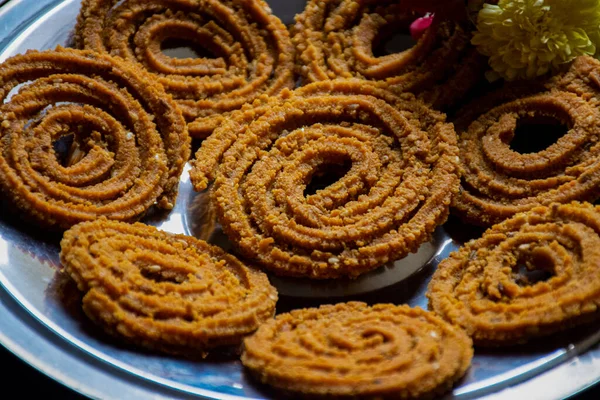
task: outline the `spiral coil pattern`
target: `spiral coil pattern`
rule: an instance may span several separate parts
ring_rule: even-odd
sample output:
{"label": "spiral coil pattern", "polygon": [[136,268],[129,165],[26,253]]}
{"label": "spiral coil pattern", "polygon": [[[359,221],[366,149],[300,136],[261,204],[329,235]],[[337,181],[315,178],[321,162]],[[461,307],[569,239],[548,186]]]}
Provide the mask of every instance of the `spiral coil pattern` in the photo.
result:
{"label": "spiral coil pattern", "polygon": [[[447,217],[449,204],[458,184],[456,137],[452,125],[445,122],[445,117],[416,101],[406,101],[361,80],[321,82],[284,94],[283,98],[263,99],[252,107],[247,107],[222,124],[203,144],[196,156],[191,175],[196,190],[203,190],[214,178],[213,197],[219,219],[227,235],[244,255],[278,274],[316,278],[353,277],[415,251]],[[313,194],[307,192],[308,185],[320,172],[326,175],[343,165],[349,168],[338,180]]]}
{"label": "spiral coil pattern", "polygon": [[[6,102],[0,106],[0,189],[18,208],[45,225],[67,228],[75,223],[103,216],[118,220],[135,220],[155,204],[164,209],[172,208],[177,196],[180,174],[190,155],[190,142],[184,120],[176,105],[160,86],[153,83],[152,78],[132,65],[111,57],[91,52],[58,48],[54,51],[33,51],[11,58],[0,66],[0,98]],[[63,136],[73,136],[79,154],[71,165],[62,165],[54,146]]]}
{"label": "spiral coil pattern", "polygon": [[443,19],[447,11],[441,11],[434,16],[433,24],[418,41],[415,46],[402,52],[379,56],[375,50],[377,44],[401,28],[407,31],[410,25],[419,15],[414,11],[428,5],[418,1],[327,0],[309,0],[304,12],[296,17],[296,22],[292,29],[292,40],[296,48],[298,69],[307,82],[313,82],[337,78],[357,78],[385,82],[396,92],[410,92],[418,94],[421,99],[437,108],[448,107],[464,96],[482,77],[486,62],[470,44],[467,24]]}
{"label": "spiral coil pattern", "polygon": [[[582,57],[575,62],[568,73],[555,78],[551,81],[528,88],[510,88],[477,101],[473,108],[466,111],[467,116],[461,116],[457,125],[469,126],[460,136],[459,146],[461,150],[462,172],[462,183],[460,192],[453,204],[456,211],[463,219],[478,225],[490,225],[539,205],[548,205],[554,202],[567,203],[574,200],[585,201],[595,201],[600,195],[600,74],[600,62],[589,57]],[[510,147],[520,123],[542,124],[564,125],[567,132],[547,148],[529,153],[521,153]]]}
{"label": "spiral coil pattern", "polygon": [[521,213],[489,229],[482,238],[468,243],[447,259],[441,262],[429,286],[428,295],[431,309],[452,323],[462,326],[473,338],[476,344],[489,345],[511,344],[528,340],[532,337],[544,335],[554,332],[598,316],[597,308],[600,303],[600,282],[597,277],[600,272],[600,209],[588,203],[574,203],[564,205],[554,204],[549,207],[537,207],[525,213]]}
{"label": "spiral coil pattern", "polygon": [[[158,80],[179,104],[187,121],[195,121],[189,125],[191,136],[206,137],[225,116],[221,114],[237,109],[261,94],[275,95],[284,88],[293,86],[294,51],[286,28],[263,0],[162,0],[149,2],[144,0],[84,0],[78,20],[75,39],[78,47],[117,55],[137,64],[155,74]],[[174,58],[165,54],[161,47],[167,40],[184,40],[207,55],[196,58]]]}
{"label": "spiral coil pattern", "polygon": [[258,325],[274,315],[277,293],[263,273],[247,267],[234,257],[216,247],[191,237],[166,233],[140,223],[130,224],[102,219],[77,225],[65,233],[61,245],[61,262],[84,294],[83,309],[90,318],[111,334],[141,346],[174,354],[199,355],[216,346],[239,345],[243,337],[257,330]]}
{"label": "spiral coil pattern", "polygon": [[255,334],[244,341],[243,364],[263,382],[285,390],[308,395],[337,396],[359,396],[363,398],[421,398],[426,395],[438,394],[450,388],[466,371],[469,366],[473,353],[471,342],[463,331],[446,323],[441,319],[423,310],[400,306],[380,304],[370,307],[363,303],[351,302],[311,309],[297,310],[280,315],[261,326]]}

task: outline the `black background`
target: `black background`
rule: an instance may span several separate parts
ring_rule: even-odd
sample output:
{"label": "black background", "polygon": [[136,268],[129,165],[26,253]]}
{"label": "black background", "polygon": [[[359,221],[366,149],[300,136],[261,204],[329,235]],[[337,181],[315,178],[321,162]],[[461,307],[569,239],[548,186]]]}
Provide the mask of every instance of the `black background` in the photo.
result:
{"label": "black background", "polygon": [[[48,378],[22,362],[16,357],[0,346],[0,365],[2,372],[0,380],[2,383],[0,398],[4,398],[3,394],[8,394],[8,398],[16,398],[11,394],[18,394],[19,398],[26,399],[37,397],[42,393],[45,398],[67,400],[83,400],[86,398],[79,395]],[[600,399],[600,385],[597,386],[573,398],[575,400],[596,400]],[[542,400],[544,399],[531,398],[530,400]],[[556,383],[560,386],[560,381]]]}

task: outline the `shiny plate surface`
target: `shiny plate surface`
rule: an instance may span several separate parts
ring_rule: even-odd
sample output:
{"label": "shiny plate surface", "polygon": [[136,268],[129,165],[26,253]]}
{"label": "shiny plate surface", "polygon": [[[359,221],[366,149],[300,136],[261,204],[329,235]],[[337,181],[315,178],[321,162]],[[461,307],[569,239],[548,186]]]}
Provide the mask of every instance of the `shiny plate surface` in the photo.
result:
{"label": "shiny plate surface", "polygon": [[[54,379],[89,397],[139,399],[166,398],[249,399],[275,398],[275,394],[248,378],[236,357],[211,356],[202,362],[184,360],[125,348],[106,336],[86,319],[79,307],[80,296],[75,286],[60,270],[58,256],[60,235],[46,233],[25,224],[5,209],[0,209],[0,343],[27,362]],[[493,399],[558,399],[570,396],[600,380],[600,331],[596,324],[541,340],[531,345],[499,350],[478,350],[468,374],[447,398],[452,399],[467,399],[483,397]],[[454,220],[437,230],[432,242],[423,245],[419,252],[391,265],[383,267],[354,282],[317,283],[303,280],[271,279],[282,295],[278,308],[279,313],[294,308],[348,300],[403,303],[426,308],[425,290],[430,277],[439,262],[471,235],[477,235]],[[0,61],[29,49],[46,49],[69,44],[79,7],[79,0],[12,0],[0,9]],[[226,248],[230,245],[207,210],[207,194],[193,192],[186,170],[181,180],[180,199],[171,214],[150,216],[143,221],[167,231],[194,235]],[[272,10],[288,24],[305,5],[302,0],[269,0]]]}

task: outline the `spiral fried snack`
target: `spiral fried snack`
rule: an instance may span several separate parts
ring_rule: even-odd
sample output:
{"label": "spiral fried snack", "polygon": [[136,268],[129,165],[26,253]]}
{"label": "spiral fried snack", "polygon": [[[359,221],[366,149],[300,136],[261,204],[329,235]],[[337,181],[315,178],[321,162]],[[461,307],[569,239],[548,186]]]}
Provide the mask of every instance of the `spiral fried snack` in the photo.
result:
{"label": "spiral fried snack", "polygon": [[498,345],[524,342],[535,336],[546,335],[573,325],[599,317],[597,310],[600,300],[600,209],[588,203],[574,203],[564,205],[554,204],[548,207],[537,207],[525,213],[521,213],[489,229],[482,238],[468,243],[440,264],[429,286],[427,295],[431,309],[452,323],[462,326],[478,345]]}
{"label": "spiral fried snack", "polygon": [[[458,121],[457,126],[468,126],[467,130],[460,134],[460,143],[463,179],[461,189],[453,204],[454,209],[464,220],[477,225],[490,225],[539,205],[548,205],[554,202],[567,203],[574,200],[593,201],[600,196],[600,83],[600,62],[589,57],[582,57],[575,62],[568,73],[554,79],[544,85],[551,90],[539,91],[540,83],[534,83],[532,89],[509,87],[475,102]],[[545,149],[529,153],[521,153],[510,147],[520,124],[566,127],[567,133]],[[530,141],[540,139],[531,137]]]}
{"label": "spiral fried snack", "polygon": [[[160,0],[156,1],[136,0],[84,0],[78,20],[75,39],[78,47],[104,52],[119,56],[136,63],[156,75],[158,80],[177,101],[187,121],[198,119],[189,126],[190,135],[200,137],[207,136],[224,117],[223,113],[237,109],[261,94],[275,95],[284,88],[293,87],[294,51],[287,29],[262,0]],[[182,40],[209,55],[198,57],[180,59],[167,56],[162,50],[162,46],[170,40]]]}
{"label": "spiral fried snack", "polygon": [[[421,10],[423,5],[419,1],[319,0],[309,0],[304,12],[296,17],[296,22],[292,29],[292,40],[296,48],[299,73],[309,82],[338,78],[349,78],[353,77],[384,82],[397,92],[407,91],[418,94],[423,100],[437,108],[450,106],[465,95],[481,78],[485,69],[485,60],[470,44],[465,8],[462,4],[462,22],[455,20],[446,20],[446,11],[441,11],[435,15],[432,25],[414,47],[398,53],[376,57],[376,47],[400,28],[408,31],[409,26],[418,16],[414,10]],[[457,5],[452,2],[454,10]]]}
{"label": "spiral fried snack", "polygon": [[468,369],[473,355],[472,342],[463,331],[448,324],[433,314],[417,308],[382,304],[370,307],[363,303],[352,302],[313,309],[295,310],[288,314],[282,314],[262,325],[255,334],[244,341],[243,364],[260,380],[279,389],[309,395],[344,397],[410,399],[428,395],[439,394],[449,389]]}
{"label": "spiral fried snack", "polygon": [[189,356],[199,355],[214,347],[240,344],[243,337],[256,330],[259,324],[273,316],[278,295],[263,273],[250,268],[221,249],[191,237],[166,233],[140,223],[130,224],[102,219],[80,224],[65,232],[61,245],[61,262],[83,293],[83,308],[86,314],[109,333],[132,343],[164,352]]}
{"label": "spiral fried snack", "polygon": [[[309,277],[317,279],[356,276],[415,251],[447,217],[449,204],[458,185],[456,136],[451,124],[445,123],[445,117],[414,100],[406,101],[363,80],[317,82],[293,92],[285,92],[281,98],[262,99],[252,107],[246,107],[220,126],[203,144],[196,156],[191,173],[192,182],[197,191],[205,189],[211,179],[215,179],[212,193],[217,214],[225,232],[242,254],[280,275]],[[332,175],[336,168],[348,171],[340,179],[311,195],[307,187],[316,175]]]}
{"label": "spiral fried snack", "polygon": [[[57,48],[53,51],[33,51],[12,58],[0,65],[0,98],[7,101],[0,106],[0,187],[17,207],[44,225],[68,227],[78,222],[103,216],[118,220],[133,220],[141,216],[155,203],[162,209],[171,209],[177,196],[180,175],[190,153],[190,141],[184,120],[176,105],[160,86],[154,83],[149,75],[132,65],[109,56],[86,51]],[[79,155],[72,165],[63,166],[54,147],[61,137],[71,135]],[[9,98],[11,91],[22,84],[15,95]]]}

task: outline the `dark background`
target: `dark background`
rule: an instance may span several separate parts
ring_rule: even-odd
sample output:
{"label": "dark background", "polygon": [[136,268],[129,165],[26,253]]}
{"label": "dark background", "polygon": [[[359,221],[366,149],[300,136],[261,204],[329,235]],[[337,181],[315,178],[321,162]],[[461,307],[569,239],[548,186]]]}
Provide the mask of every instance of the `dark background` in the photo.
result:
{"label": "dark background", "polygon": [[[0,347],[0,365],[2,372],[0,380],[3,384],[1,390],[0,398],[4,398],[3,394],[10,394],[5,398],[14,398],[11,393],[18,393],[19,398],[26,399],[37,397],[41,394],[46,398],[50,399],[73,400],[84,400],[85,398],[68,389],[46,377],[21,361],[1,346]],[[600,386],[598,385],[593,388],[573,398],[575,400],[596,400],[600,399]],[[542,399],[527,399],[530,400],[544,400]],[[561,385],[558,381],[556,385]]]}

